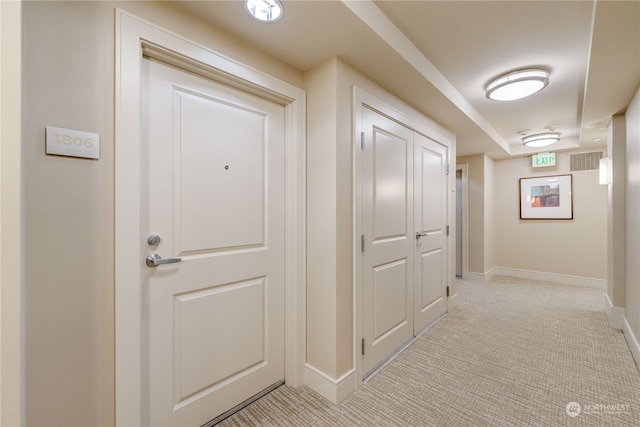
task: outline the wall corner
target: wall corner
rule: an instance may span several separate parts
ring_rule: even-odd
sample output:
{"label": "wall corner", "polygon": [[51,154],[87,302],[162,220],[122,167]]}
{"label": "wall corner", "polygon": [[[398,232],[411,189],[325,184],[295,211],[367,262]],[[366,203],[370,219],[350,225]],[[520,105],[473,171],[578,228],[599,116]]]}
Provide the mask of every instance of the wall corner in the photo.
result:
{"label": "wall corner", "polygon": [[340,377],[335,379],[311,365],[307,364],[305,367],[304,380],[305,385],[329,401],[334,404],[338,404],[356,389],[356,381],[355,370],[352,369]]}
{"label": "wall corner", "polygon": [[610,327],[615,328],[613,329],[623,330],[625,318],[625,311],[623,307],[618,307],[614,306],[607,292],[604,295],[604,308],[607,319]]}

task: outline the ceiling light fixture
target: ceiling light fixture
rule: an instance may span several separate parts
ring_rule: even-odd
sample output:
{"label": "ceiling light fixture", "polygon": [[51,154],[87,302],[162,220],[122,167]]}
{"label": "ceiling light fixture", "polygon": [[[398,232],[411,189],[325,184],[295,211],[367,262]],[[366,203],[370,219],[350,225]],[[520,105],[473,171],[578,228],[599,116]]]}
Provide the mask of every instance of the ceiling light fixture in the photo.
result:
{"label": "ceiling light fixture", "polygon": [[554,144],[560,140],[560,132],[544,132],[540,133],[531,135],[522,138],[523,144],[528,147],[538,148],[548,146]]}
{"label": "ceiling light fixture", "polygon": [[486,88],[486,97],[492,100],[503,101],[517,100],[526,97],[535,93],[546,87],[549,82],[549,72],[542,69],[524,69],[510,72],[498,77],[488,84]]}
{"label": "ceiling light fixture", "polygon": [[281,2],[277,0],[245,0],[245,9],[251,16],[260,21],[265,22],[273,22],[281,18],[283,11],[283,7]]}

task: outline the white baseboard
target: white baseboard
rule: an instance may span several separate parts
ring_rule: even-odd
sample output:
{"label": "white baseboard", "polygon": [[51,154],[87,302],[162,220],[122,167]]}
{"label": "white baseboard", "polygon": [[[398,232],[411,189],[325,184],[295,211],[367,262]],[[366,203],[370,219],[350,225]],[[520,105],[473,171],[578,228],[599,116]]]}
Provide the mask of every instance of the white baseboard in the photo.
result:
{"label": "white baseboard", "polygon": [[546,281],[565,284],[582,286],[600,289],[606,291],[607,285],[607,280],[576,276],[550,273],[525,270],[503,267],[495,267],[490,270],[491,276],[498,275],[514,277],[532,280]]}
{"label": "white baseboard", "polygon": [[470,272],[467,275],[467,279],[465,280],[480,282],[485,282],[488,280],[487,279],[484,273],[480,273]]}
{"label": "white baseboard", "polygon": [[468,271],[466,280],[472,281],[483,282],[488,282],[495,274],[495,267],[494,267],[489,270],[483,273],[473,272],[469,272]]}
{"label": "white baseboard", "polygon": [[623,332],[637,367],[640,371],[640,344],[637,338],[634,334],[632,330],[630,325],[625,316],[623,324]]}
{"label": "white baseboard", "polygon": [[334,379],[309,364],[305,364],[304,375],[304,384],[319,394],[326,399],[335,404],[339,403],[355,390],[355,370],[351,370],[338,379]]}
{"label": "white baseboard", "polygon": [[622,330],[624,325],[625,317],[625,309],[621,307],[615,307],[609,297],[608,293],[605,292],[604,297],[605,312],[610,326],[615,329]]}

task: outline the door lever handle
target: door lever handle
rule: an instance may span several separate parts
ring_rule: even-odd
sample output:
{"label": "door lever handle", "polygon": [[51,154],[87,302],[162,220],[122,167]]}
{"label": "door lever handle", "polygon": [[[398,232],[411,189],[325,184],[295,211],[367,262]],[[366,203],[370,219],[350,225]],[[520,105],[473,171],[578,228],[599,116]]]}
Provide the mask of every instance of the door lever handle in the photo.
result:
{"label": "door lever handle", "polygon": [[416,231],[416,239],[420,239],[420,237],[423,237],[428,236],[429,233],[428,232]]}
{"label": "door lever handle", "polygon": [[183,260],[180,258],[171,258],[163,259],[160,255],[153,253],[155,254],[150,254],[146,259],[146,265],[149,267],[156,267],[160,265],[168,264],[177,263],[181,262]]}

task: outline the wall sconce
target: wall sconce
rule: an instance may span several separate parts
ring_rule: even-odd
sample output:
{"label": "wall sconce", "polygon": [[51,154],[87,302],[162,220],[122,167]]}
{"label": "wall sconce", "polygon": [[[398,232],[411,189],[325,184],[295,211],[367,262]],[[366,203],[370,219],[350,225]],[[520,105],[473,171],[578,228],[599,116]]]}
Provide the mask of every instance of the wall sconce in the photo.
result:
{"label": "wall sconce", "polygon": [[612,181],[612,159],[609,157],[605,157],[600,159],[599,164],[599,185],[609,185]]}

